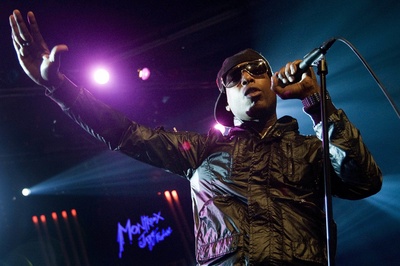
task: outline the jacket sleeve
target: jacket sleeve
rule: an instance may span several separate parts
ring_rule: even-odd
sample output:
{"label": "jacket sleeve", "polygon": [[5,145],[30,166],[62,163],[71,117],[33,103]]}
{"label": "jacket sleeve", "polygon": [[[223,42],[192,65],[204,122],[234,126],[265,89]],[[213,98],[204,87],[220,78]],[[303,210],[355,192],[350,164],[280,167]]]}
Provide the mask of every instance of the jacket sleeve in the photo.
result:
{"label": "jacket sleeve", "polygon": [[[331,164],[334,171],[331,181],[333,195],[339,197],[349,199],[361,199],[372,195],[376,193],[381,189],[382,183],[382,173],[364,142],[359,131],[348,119],[345,113],[341,110],[338,110],[329,116],[328,122],[329,151]],[[314,128],[318,138],[322,139],[322,126],[320,122]]]}
{"label": "jacket sleeve", "polygon": [[120,151],[140,161],[169,171],[186,177],[190,177],[194,169],[199,165],[204,148],[207,136],[195,133],[185,132],[168,132],[162,129],[154,130],[132,121],[125,116],[98,100],[93,96],[86,89],[78,87],[67,79],[62,86],[52,92],[47,91],[47,95],[61,107],[63,111],[85,130],[93,136],[107,145],[112,150]]}

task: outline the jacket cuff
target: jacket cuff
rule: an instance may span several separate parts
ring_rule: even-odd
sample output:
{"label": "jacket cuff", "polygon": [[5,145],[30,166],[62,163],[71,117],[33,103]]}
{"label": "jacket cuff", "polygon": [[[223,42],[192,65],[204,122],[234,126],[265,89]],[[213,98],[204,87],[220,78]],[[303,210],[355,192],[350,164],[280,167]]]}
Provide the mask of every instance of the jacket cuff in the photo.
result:
{"label": "jacket cuff", "polygon": [[59,86],[56,87],[46,88],[46,92],[45,94],[55,102],[64,110],[66,110],[70,108],[75,102],[81,90],[78,86],[71,81],[71,80],[64,76],[64,79]]}
{"label": "jacket cuff", "polygon": [[[314,123],[314,126],[321,122],[322,119],[321,114],[321,106],[320,101],[321,103],[321,98],[319,93],[313,93],[315,94],[309,96],[302,100],[303,107],[303,111],[311,117]],[[336,111],[337,111],[337,109],[333,104],[329,95],[330,94],[326,94],[326,107],[327,115],[328,117]]]}

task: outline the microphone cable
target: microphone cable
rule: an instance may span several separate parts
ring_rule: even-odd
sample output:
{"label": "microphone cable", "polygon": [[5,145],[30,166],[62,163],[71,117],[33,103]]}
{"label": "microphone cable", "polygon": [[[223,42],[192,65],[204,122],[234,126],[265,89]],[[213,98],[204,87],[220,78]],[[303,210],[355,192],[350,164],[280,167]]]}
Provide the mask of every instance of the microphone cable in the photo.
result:
{"label": "microphone cable", "polygon": [[356,55],[362,63],[367,69],[370,74],[376,82],[391,105],[400,120],[400,112],[395,103],[382,83],[369,65],[363,57],[353,45],[347,40],[341,37],[336,37],[335,39],[342,42],[348,46]]}

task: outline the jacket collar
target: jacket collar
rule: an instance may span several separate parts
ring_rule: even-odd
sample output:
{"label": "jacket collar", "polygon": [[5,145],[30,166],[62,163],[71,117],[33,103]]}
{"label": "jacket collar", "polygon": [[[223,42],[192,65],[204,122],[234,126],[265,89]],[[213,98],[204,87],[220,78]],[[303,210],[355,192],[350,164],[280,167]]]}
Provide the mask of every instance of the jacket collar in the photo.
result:
{"label": "jacket collar", "polygon": [[263,136],[256,130],[252,127],[251,123],[244,122],[239,126],[234,127],[230,129],[229,135],[235,135],[239,134],[244,131],[250,132],[258,135],[262,138],[278,138],[282,136],[285,132],[295,131],[297,132],[299,128],[298,123],[296,119],[290,116],[284,116],[280,118],[268,129],[268,130]]}

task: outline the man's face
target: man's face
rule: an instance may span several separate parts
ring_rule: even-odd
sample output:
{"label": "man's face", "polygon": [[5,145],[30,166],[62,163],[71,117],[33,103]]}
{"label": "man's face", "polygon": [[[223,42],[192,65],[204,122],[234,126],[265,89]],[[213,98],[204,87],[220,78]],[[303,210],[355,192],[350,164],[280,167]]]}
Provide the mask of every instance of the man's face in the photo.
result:
{"label": "man's face", "polygon": [[226,88],[227,101],[231,111],[235,117],[243,121],[265,120],[276,113],[276,94],[270,89],[271,85],[270,77],[265,73],[258,75],[254,75],[244,69],[241,72],[241,80],[234,86]]}

